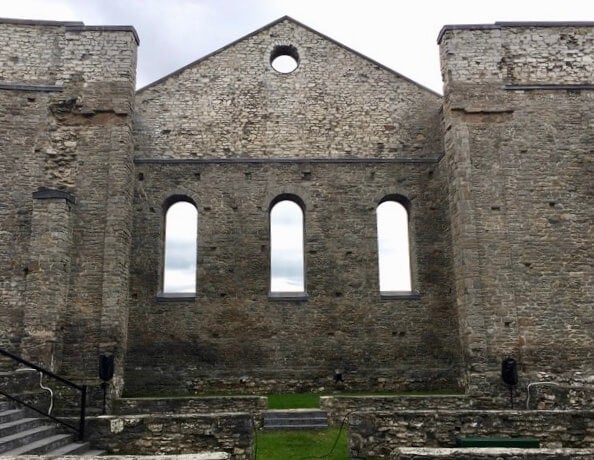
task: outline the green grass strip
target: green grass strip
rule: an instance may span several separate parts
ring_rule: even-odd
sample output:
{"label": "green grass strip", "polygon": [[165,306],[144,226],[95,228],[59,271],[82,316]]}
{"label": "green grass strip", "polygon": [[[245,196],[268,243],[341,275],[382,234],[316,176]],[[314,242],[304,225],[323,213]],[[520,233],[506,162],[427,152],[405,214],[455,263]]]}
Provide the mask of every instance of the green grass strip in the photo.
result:
{"label": "green grass strip", "polygon": [[311,393],[295,393],[291,394],[272,394],[268,395],[268,409],[285,409],[308,408],[319,408],[320,400],[320,395]]}
{"label": "green grass strip", "polygon": [[[256,436],[256,460],[296,460],[306,458],[321,458],[329,460],[347,460],[348,456],[347,439],[346,429],[343,429],[338,440],[339,432],[339,428],[332,428],[327,430],[311,431],[302,430],[278,431],[272,431],[258,432]],[[330,455],[326,457],[334,445],[336,441],[336,445],[334,450]]]}

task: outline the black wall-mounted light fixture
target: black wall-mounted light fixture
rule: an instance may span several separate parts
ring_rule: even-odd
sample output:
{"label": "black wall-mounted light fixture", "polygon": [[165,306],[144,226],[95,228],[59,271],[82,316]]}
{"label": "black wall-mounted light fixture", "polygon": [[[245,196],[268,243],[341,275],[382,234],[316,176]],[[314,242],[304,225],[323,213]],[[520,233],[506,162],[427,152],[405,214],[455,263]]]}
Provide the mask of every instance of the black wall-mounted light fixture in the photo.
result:
{"label": "black wall-mounted light fixture", "polygon": [[508,385],[510,398],[510,404],[512,410],[513,408],[513,387],[518,384],[518,379],[517,364],[516,360],[510,357],[506,357],[508,358],[503,359],[501,369],[501,377],[504,383]]}
{"label": "black wall-mounted light fixture", "polygon": [[103,390],[103,415],[107,414],[106,413],[106,396],[107,390],[109,383],[112,379],[114,374],[114,355],[110,353],[102,353],[99,358],[99,376],[102,381],[101,386]]}

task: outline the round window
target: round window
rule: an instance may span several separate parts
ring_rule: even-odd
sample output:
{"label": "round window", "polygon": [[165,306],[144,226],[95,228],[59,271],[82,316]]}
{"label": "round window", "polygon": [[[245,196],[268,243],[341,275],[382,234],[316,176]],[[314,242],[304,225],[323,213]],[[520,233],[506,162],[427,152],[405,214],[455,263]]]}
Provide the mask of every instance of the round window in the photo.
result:
{"label": "round window", "polygon": [[296,70],[299,64],[299,56],[296,48],[291,45],[279,45],[274,48],[270,57],[270,63],[274,70],[280,73],[288,74]]}

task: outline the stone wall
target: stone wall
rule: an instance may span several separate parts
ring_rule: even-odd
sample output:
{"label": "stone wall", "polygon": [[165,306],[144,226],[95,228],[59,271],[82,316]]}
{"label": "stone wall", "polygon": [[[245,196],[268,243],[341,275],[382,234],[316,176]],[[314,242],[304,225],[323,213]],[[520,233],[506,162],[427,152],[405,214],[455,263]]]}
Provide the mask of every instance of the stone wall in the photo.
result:
{"label": "stone wall", "polygon": [[[335,369],[343,370],[342,390],[386,391],[458,387],[458,343],[447,272],[449,253],[445,203],[435,199],[444,186],[433,163],[390,163],[372,164],[300,162],[262,164],[245,162],[137,162],[137,173],[132,256],[131,299],[127,368],[127,395],[229,392],[255,394],[284,391],[333,391]],[[279,300],[269,297],[269,209],[274,198],[285,193],[297,195],[305,203],[305,272],[307,299]],[[197,295],[193,298],[179,300],[158,298],[161,280],[164,202],[175,194],[190,197],[198,206]],[[421,295],[383,298],[379,292],[375,209],[379,201],[393,193],[410,197],[410,234],[414,287]]]}
{"label": "stone wall", "polygon": [[452,395],[412,396],[383,396],[379,395],[359,396],[320,396],[320,409],[327,412],[330,423],[337,425],[342,423],[351,413],[360,412],[373,412],[377,411],[381,412],[399,410],[419,410],[430,409],[434,410],[453,409],[465,409],[469,408],[471,401],[465,395]]}
{"label": "stone wall", "polygon": [[[69,22],[0,20],[0,197],[0,346],[96,388],[99,353],[116,354],[115,397],[122,393],[125,369],[129,395],[151,394],[357,390],[385,392],[466,387],[475,407],[505,407],[508,389],[500,382],[501,359],[512,355],[518,361],[520,378],[514,397],[525,401],[527,383],[547,380],[568,387],[592,385],[593,276],[591,268],[593,80],[593,23],[549,24],[504,23],[487,26],[446,26],[440,35],[444,98],[287,17],[266,27],[134,93],[137,37],[132,27],[101,27]],[[269,296],[270,266],[269,210],[276,197],[294,195],[304,206],[306,292],[299,298],[280,299]],[[197,294],[184,298],[162,296],[164,217],[167,205],[178,198],[193,201],[198,209]],[[375,209],[387,197],[403,199],[408,206],[413,291],[391,296],[379,292]],[[274,71],[269,62],[279,46],[292,49],[300,65],[288,75]],[[564,408],[592,404],[588,391],[555,399]],[[332,381],[338,368],[345,382]]]}
{"label": "stone wall", "polygon": [[235,460],[252,460],[254,453],[254,426],[250,415],[238,413],[222,413],[218,414],[148,415],[106,416],[88,418],[87,437],[92,445],[107,450],[109,455],[173,455],[197,453],[203,451],[220,451],[228,453]]}
{"label": "stone wall", "polygon": [[[63,22],[2,20],[0,24],[0,100],[1,110],[0,159],[2,205],[0,209],[0,299],[0,345],[41,365],[67,374],[78,381],[96,379],[99,352],[116,352],[120,368],[125,348],[126,334],[132,187],[132,114],[134,106],[137,37],[132,27],[95,27]],[[121,388],[121,373],[118,368],[116,383]]]}
{"label": "stone wall", "polygon": [[538,439],[543,448],[594,448],[594,412],[590,410],[586,411],[457,411],[440,410],[436,411],[413,411],[354,413],[349,418],[349,446],[350,458],[388,457],[396,447],[454,447],[458,437],[529,437]]}
{"label": "stone wall", "polygon": [[554,409],[568,410],[589,407],[594,407],[594,386],[575,383],[572,385],[563,385],[553,384],[546,382],[541,382],[532,386],[528,392],[529,396],[527,403],[528,409],[545,409],[549,410]]}
{"label": "stone wall", "polygon": [[267,409],[268,403],[266,396],[203,396],[205,397],[155,398],[122,398],[114,401],[113,412],[118,415],[155,413],[166,414],[204,413],[217,412],[247,412],[253,414],[257,414],[262,412]]}
{"label": "stone wall", "polygon": [[440,164],[448,176],[456,300],[470,393],[490,399],[503,393],[499,380],[502,358],[513,356],[519,364],[519,396],[524,400],[526,384],[545,379],[568,385],[578,376],[585,382],[594,377],[593,360],[584,358],[593,354],[593,285],[591,228],[593,202],[591,182],[593,81],[591,47],[594,36],[594,24],[502,24],[490,26],[446,26],[439,37],[444,81],[445,158]]}
{"label": "stone wall", "polygon": [[[449,278],[450,256],[444,178],[436,172],[442,148],[439,96],[290,19],[283,19],[138,91],[135,120],[136,190],[133,241],[127,390],[131,396],[144,392],[171,393],[322,391],[332,388],[335,369],[343,370],[345,389],[411,389],[458,386],[458,344]],[[270,266],[269,210],[274,199],[286,193],[304,201],[306,298],[281,301],[269,298]],[[163,260],[163,218],[169,198],[183,196],[198,204],[197,294],[194,300],[160,302]],[[381,299],[378,283],[375,209],[383,198],[396,194],[409,199],[413,292],[399,298]],[[279,44],[296,48],[300,66],[290,74],[279,73],[270,66],[271,53]]]}

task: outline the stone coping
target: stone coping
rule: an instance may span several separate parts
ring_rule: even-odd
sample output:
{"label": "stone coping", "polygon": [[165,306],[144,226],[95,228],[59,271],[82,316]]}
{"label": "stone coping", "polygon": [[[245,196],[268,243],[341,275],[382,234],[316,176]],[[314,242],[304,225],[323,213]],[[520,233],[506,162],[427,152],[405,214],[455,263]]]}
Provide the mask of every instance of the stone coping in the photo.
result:
{"label": "stone coping", "polygon": [[[203,453],[171,455],[100,455],[84,456],[85,460],[96,459],[105,459],[138,460],[228,460],[231,458],[230,454],[223,452],[203,452]],[[3,459],[28,460],[39,460],[45,458],[49,458],[42,455],[30,456],[9,456],[3,457]],[[69,455],[65,456],[51,457],[57,459],[80,460],[82,456],[78,455]]]}
{"label": "stone coping", "polygon": [[518,21],[514,22],[496,22],[493,24],[450,24],[444,25],[438,35],[437,42],[439,45],[446,31],[453,30],[496,30],[504,28],[518,27],[522,28],[541,27],[594,27],[594,22],[590,21],[561,21],[557,22],[551,21],[543,21],[527,22]]}
{"label": "stone coping", "polygon": [[355,394],[342,394],[324,395],[320,395],[320,399],[338,398],[359,399],[390,399],[409,398],[426,399],[424,398],[433,399],[457,398],[466,399],[469,397],[465,394],[458,394],[454,393],[450,394],[409,394],[411,395],[403,394],[390,394],[388,393],[384,394],[378,393],[376,394],[363,394],[359,395]]}
{"label": "stone coping", "polygon": [[503,460],[507,459],[522,460],[529,460],[549,459],[553,460],[568,459],[566,460],[581,458],[586,459],[590,459],[594,458],[594,449],[575,449],[567,448],[547,449],[541,448],[535,449],[513,448],[410,448],[398,448],[393,451],[390,457],[395,460],[402,459],[428,460],[433,459],[471,459],[494,459]]}
{"label": "stone coping", "polygon": [[582,416],[585,414],[590,414],[594,417],[594,409],[581,409],[559,410],[544,410],[532,409],[528,410],[524,409],[521,410],[515,409],[441,409],[421,409],[417,410],[411,409],[399,409],[395,411],[387,410],[369,410],[363,409],[356,411],[359,413],[370,413],[383,416],[395,414],[407,414],[428,415],[441,414],[448,415],[452,414],[469,415],[477,414],[496,415],[519,415],[534,414],[554,416],[562,415]]}
{"label": "stone coping", "polygon": [[230,394],[228,395],[191,395],[169,396],[138,396],[122,397],[115,400],[118,401],[124,401],[128,400],[139,401],[148,401],[171,400],[199,400],[208,399],[212,400],[215,399],[250,399],[267,398],[263,395],[236,395]]}
{"label": "stone coping", "polygon": [[214,413],[210,412],[198,413],[178,413],[174,414],[164,413],[159,413],[123,414],[122,415],[114,414],[91,416],[87,416],[87,420],[118,420],[125,419],[130,420],[153,419],[157,418],[162,419],[181,419],[204,418],[210,418],[215,419],[226,416],[243,416],[247,415],[250,416],[252,415],[245,411],[222,411]]}

